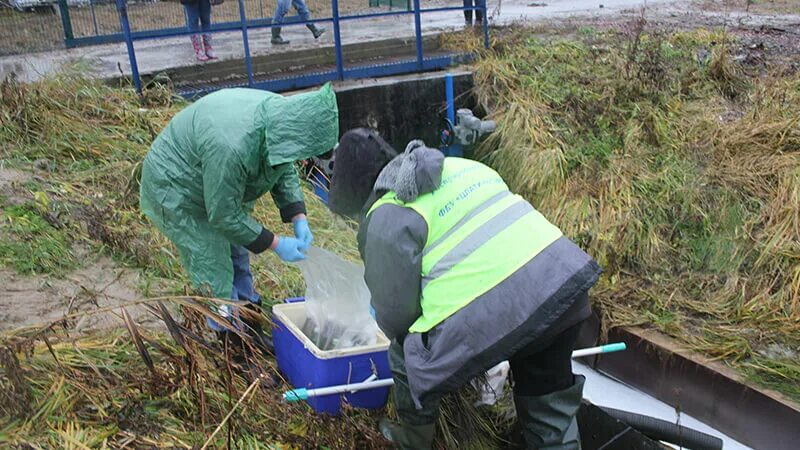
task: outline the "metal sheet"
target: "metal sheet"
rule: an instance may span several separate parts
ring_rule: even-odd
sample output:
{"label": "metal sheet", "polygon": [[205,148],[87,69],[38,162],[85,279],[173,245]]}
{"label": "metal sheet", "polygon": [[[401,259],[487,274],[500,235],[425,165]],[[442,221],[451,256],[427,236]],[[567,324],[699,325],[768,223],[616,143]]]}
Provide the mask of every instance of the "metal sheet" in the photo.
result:
{"label": "metal sheet", "polygon": [[612,329],[609,334],[609,342],[623,341],[628,345],[628,351],[598,358],[596,368],[663,401],[716,428],[722,432],[753,448],[777,450],[792,450],[797,448],[800,441],[800,406],[792,402],[775,392],[750,386],[736,373],[717,362],[711,361],[681,347],[672,340],[658,333],[636,328],[622,328]]}

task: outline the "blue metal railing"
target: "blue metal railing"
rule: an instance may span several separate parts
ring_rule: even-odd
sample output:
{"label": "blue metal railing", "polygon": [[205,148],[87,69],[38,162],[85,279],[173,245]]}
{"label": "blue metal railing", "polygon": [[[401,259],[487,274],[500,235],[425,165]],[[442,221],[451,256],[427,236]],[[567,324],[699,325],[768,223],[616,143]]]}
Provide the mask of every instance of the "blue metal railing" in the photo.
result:
{"label": "blue metal railing", "polygon": [[[212,25],[211,29],[203,33],[216,33],[240,30],[242,35],[248,87],[276,91],[302,88],[318,85],[328,81],[392,75],[440,69],[452,64],[459,56],[463,59],[470,59],[469,55],[449,55],[426,58],[424,54],[421,18],[423,14],[451,11],[482,11],[484,47],[489,48],[488,14],[486,5],[465,7],[445,7],[422,9],[419,0],[413,0],[413,7],[409,10],[394,11],[356,15],[339,16],[338,0],[332,0],[332,16],[328,18],[313,19],[304,21],[293,18],[276,25],[269,19],[247,20],[243,0],[238,0],[241,21]],[[274,79],[259,82],[254,79],[248,36],[248,29],[270,28],[312,24],[312,23],[332,22],[336,64],[336,69]],[[381,64],[344,68],[340,23],[344,21],[359,20],[412,14],[414,18],[415,38],[415,59]],[[137,92],[142,93],[142,84],[135,52],[134,41],[197,34],[186,29],[172,28],[139,32],[131,32],[127,11],[127,0],[115,0],[119,15],[123,38],[126,44],[131,68],[132,82]],[[196,89],[182,93],[188,97],[201,95],[226,86],[219,86],[215,88]]]}
{"label": "blue metal railing", "polygon": [[238,0],[239,5],[241,26],[243,42],[243,46],[245,54],[246,67],[248,80],[248,85],[251,86],[254,84],[252,69],[252,62],[249,47],[249,41],[247,31],[247,20],[243,0]]}

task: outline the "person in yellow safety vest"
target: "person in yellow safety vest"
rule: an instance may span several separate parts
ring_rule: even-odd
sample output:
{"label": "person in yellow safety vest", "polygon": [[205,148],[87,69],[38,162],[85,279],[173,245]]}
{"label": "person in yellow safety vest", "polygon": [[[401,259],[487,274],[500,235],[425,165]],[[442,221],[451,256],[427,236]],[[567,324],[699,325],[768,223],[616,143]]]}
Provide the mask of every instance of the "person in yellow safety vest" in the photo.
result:
{"label": "person in yellow safety vest", "polygon": [[392,340],[389,357],[395,383],[394,398],[400,422],[380,421],[381,433],[401,448],[431,448],[440,399],[503,360],[510,360],[515,404],[527,447],[541,449],[580,449],[580,441],[575,416],[581,402],[584,378],[571,372],[571,355],[582,323],[591,314],[587,292],[602,271],[596,262],[518,195],[513,194],[495,171],[476,161],[450,157],[415,140],[399,155],[371,129],[355,129],[343,134],[336,151],[328,205],[333,212],[359,220],[358,242],[376,319],[383,332]]}

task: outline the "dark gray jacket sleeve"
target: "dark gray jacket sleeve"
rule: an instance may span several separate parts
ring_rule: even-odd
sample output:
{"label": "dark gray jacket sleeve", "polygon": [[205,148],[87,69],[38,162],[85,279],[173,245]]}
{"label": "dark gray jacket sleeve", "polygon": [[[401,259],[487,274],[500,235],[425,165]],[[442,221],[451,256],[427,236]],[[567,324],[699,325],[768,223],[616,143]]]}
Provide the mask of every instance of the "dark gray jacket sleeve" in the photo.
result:
{"label": "dark gray jacket sleeve", "polygon": [[421,216],[411,209],[388,204],[381,206],[371,213],[367,227],[363,252],[365,267],[365,280],[371,294],[371,303],[375,311],[378,325],[388,338],[402,340],[407,333],[410,326],[421,316],[420,293],[422,253],[427,237],[427,224]]}

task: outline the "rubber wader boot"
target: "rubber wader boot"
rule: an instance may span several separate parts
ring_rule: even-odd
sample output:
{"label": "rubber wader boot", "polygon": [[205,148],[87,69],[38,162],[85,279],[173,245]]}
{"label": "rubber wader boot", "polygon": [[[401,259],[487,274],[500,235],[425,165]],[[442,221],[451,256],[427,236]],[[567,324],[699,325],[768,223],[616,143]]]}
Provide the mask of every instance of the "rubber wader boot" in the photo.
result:
{"label": "rubber wader boot", "polygon": [[[249,313],[242,313],[242,322],[246,325],[244,330],[246,334],[252,338],[256,347],[266,356],[270,357],[274,355],[274,347],[272,339],[264,333],[261,324],[258,319],[261,313],[261,302],[256,303],[249,303],[242,308],[249,310]],[[256,315],[254,317],[250,316],[250,314]]]}
{"label": "rubber wader boot", "polygon": [[272,29],[272,33],[271,44],[276,45],[285,45],[290,43],[290,41],[288,40],[283,39],[280,34],[281,32],[281,28],[279,27],[273,27]]}
{"label": "rubber wader boot", "polygon": [[307,24],[307,28],[311,31],[314,38],[317,39],[323,34],[325,33],[326,29],[325,27],[319,27],[312,23],[313,24]]}
{"label": "rubber wader boot", "polygon": [[585,377],[581,375],[574,375],[575,383],[570,388],[541,396],[514,396],[517,413],[527,447],[542,450],[581,450],[578,426],[575,416],[581,404],[583,387],[585,382]]}
{"label": "rubber wader boot", "polygon": [[231,358],[232,362],[242,370],[246,370],[248,366],[247,363],[247,358],[245,355],[245,348],[239,335],[234,332],[225,330],[227,331],[217,331],[216,334],[223,351],[227,351]]}
{"label": "rubber wader boot", "polygon": [[424,450],[431,449],[433,444],[435,429],[435,424],[417,425],[413,425],[401,424],[393,422],[387,418],[380,420],[379,427],[380,431],[385,438],[397,446],[400,450]]}

